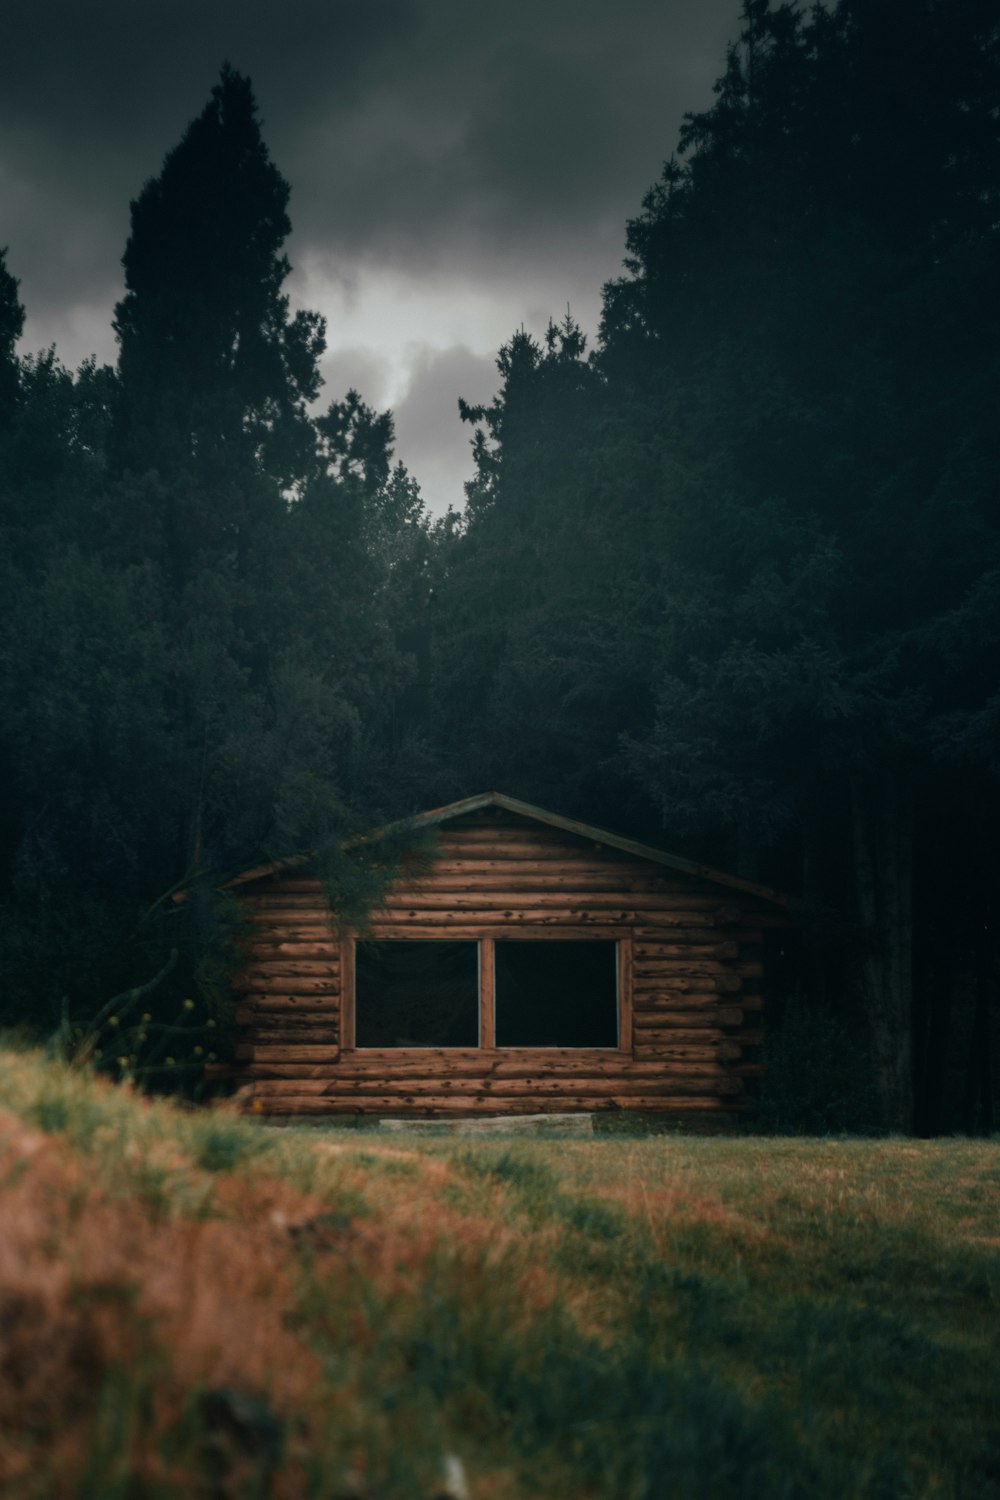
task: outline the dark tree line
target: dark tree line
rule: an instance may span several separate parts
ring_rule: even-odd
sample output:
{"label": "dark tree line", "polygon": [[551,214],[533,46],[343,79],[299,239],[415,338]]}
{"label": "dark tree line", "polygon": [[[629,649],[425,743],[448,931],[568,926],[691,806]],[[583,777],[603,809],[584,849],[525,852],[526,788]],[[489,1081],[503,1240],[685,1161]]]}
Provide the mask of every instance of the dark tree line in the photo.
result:
{"label": "dark tree line", "polygon": [[831,1032],[824,1063],[854,1073],[873,1120],[928,1129],[992,1126],[998,967],[995,849],[1000,712],[1000,423],[1000,238],[1000,26],[988,4],[849,0],[814,11],[750,0],[711,108],[686,120],[678,149],[628,228],[627,274],[606,287],[599,346],[588,360],[573,324],[553,327],[542,345],[519,333],[501,354],[502,392],[490,408],[464,413],[478,425],[467,528],[454,547],[448,621],[438,653],[438,743],[479,782],[513,775],[526,795],[693,844],[745,875],[766,877],[799,896],[802,952],[792,1010]]}
{"label": "dark tree line", "polygon": [[[816,10],[749,0],[710,108],[686,119],[677,150],[627,230],[626,274],[606,287],[600,337],[592,353],[569,316],[538,341],[519,332],[499,354],[500,393],[489,407],[461,409],[475,433],[466,515],[430,522],[413,479],[392,461],[392,422],[352,392],[317,416],[323,320],[290,310],[285,292],[288,187],[266,153],[248,81],[225,68],[210,102],[133,205],[116,369],[63,370],[54,354],[16,359],[22,314],[11,273],[0,273],[0,483],[3,585],[2,971],[5,1018],[50,1028],[64,1003],[83,1024],[117,988],[157,973],[172,946],[184,957],[162,991],[222,992],[221,906],[209,895],[229,871],[304,848],[318,849],[332,880],[351,885],[338,845],[350,830],[492,786],[787,888],[799,905],[772,1020],[765,1116],[782,1124],[992,1129],[1000,956],[993,852],[1000,832],[1000,426],[999,422],[1000,28],[986,0],[841,0]],[[179,883],[197,894],[179,907],[168,896]]]}
{"label": "dark tree line", "polygon": [[[183,958],[155,1000],[168,1014],[196,990],[223,1015],[226,913],[210,894],[227,874],[298,848],[319,849],[334,870],[342,837],[394,802],[394,767],[405,778],[405,756],[392,748],[391,719],[414,673],[396,638],[405,626],[393,576],[404,558],[416,590],[431,536],[414,484],[391,460],[392,422],[351,394],[314,417],[325,329],[315,313],[291,315],[285,291],[288,186],[267,155],[248,81],[226,67],[207,105],[134,203],[124,260],[126,292],[114,315],[121,356],[115,369],[64,370],[53,353],[18,362],[12,351],[23,321],[15,281],[6,270],[0,285],[0,496],[3,508],[0,686],[4,715],[0,969],[3,1017],[50,1030],[62,1014],[84,1030],[107,997],[159,971],[173,947]],[[193,893],[181,906],[169,899],[179,886]]]}

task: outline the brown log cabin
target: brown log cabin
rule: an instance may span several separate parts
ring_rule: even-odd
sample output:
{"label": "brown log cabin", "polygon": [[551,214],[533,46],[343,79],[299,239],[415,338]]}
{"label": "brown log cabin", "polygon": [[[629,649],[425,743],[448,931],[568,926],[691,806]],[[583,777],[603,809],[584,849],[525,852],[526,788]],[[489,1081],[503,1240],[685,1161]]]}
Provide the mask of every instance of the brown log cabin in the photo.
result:
{"label": "brown log cabin", "polygon": [[390,1116],[443,1117],[608,1110],[725,1114],[741,1107],[745,1079],[759,1072],[763,931],[785,923],[785,898],[774,891],[492,791],[419,815],[406,828],[435,831],[432,857],[403,866],[362,931],[350,930],[331,912],[319,878],[295,861],[246,872],[234,882],[253,922],[235,1012],[242,1034],[233,1071],[242,1107],[270,1116]]}

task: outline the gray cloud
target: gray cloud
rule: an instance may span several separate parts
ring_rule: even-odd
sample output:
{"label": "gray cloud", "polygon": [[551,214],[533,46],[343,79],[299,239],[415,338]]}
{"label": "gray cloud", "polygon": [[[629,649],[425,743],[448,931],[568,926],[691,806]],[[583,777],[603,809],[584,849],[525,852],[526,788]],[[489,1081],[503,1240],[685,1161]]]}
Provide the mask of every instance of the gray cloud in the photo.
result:
{"label": "gray cloud", "polygon": [[[620,270],[625,224],[672,149],[684,110],[705,107],[738,19],[738,0],[509,0],[501,7],[471,7],[457,0],[161,0],[13,0],[6,9],[0,68],[0,239],[28,310],[27,347],[56,343],[71,365],[91,351],[112,360],[111,308],[121,292],[120,259],[128,232],[128,205],[205,102],[224,58],[253,78],[271,154],[292,186],[292,265],[309,268],[291,284],[305,300],[320,292],[319,306],[344,306],[344,288],[406,282],[417,299],[427,290],[427,326],[402,338],[438,351],[415,365],[397,414],[411,451],[432,467],[432,444],[402,412],[438,402],[445,381],[461,373],[453,345],[467,343],[480,363],[485,352],[471,332],[432,326],[449,288],[494,307],[504,336],[523,321],[537,333],[570,302],[587,327],[595,328],[601,284]],[[376,405],[387,388],[399,393],[402,346],[390,379],[384,342],[362,354],[353,324],[340,336],[331,315],[328,392],[342,394],[344,373]]]}
{"label": "gray cloud", "polygon": [[472,475],[470,445],[474,431],[458,417],[458,396],[474,404],[490,402],[498,387],[500,379],[493,356],[480,356],[462,345],[440,350],[428,348],[413,352],[410,386],[394,408],[397,456],[418,479],[426,502],[433,511],[440,514],[450,506],[459,508],[464,501],[463,483]]}
{"label": "gray cloud", "polygon": [[341,399],[352,388],[360,392],[368,404],[377,408],[383,407],[390,399],[391,370],[388,362],[369,349],[362,347],[346,347],[328,351],[320,366],[325,384],[322,398],[324,404]]}

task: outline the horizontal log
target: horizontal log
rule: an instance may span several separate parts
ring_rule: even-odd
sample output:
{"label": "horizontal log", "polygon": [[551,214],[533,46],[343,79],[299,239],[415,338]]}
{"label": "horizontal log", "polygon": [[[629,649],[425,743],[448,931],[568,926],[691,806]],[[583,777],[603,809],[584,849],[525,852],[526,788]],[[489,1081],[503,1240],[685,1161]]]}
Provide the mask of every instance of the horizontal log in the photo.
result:
{"label": "horizontal log", "polygon": [[288,1084],[292,1092],[301,1085],[303,1093],[312,1091],[317,1081],[325,1086],[335,1074],[334,1065],[324,1063],[251,1061],[240,1065],[239,1074],[241,1081],[262,1082]]}
{"label": "horizontal log", "polygon": [[[502,928],[546,927],[546,937],[559,936],[567,939],[607,937],[613,939],[636,934],[646,938],[664,938],[675,930],[712,929],[715,916],[710,912],[660,913],[655,928],[645,925],[650,914],[632,912],[595,914],[567,909],[565,913],[548,912],[538,919],[523,913],[509,920],[499,911],[459,915],[422,913],[415,916],[373,913],[368,920],[365,933],[374,940],[387,940],[391,938],[446,938],[450,940],[473,940],[486,935],[497,936]],[[339,941],[331,936],[329,923],[318,920],[310,925],[297,918],[292,924],[269,920],[257,924],[252,945],[254,951],[272,944],[281,944],[302,952],[307,950],[319,957],[326,952],[339,951]]]}
{"label": "horizontal log", "polygon": [[[718,909],[719,899],[716,894],[698,894],[686,893],[675,895],[661,892],[629,893],[627,899],[613,884],[611,889],[588,892],[580,898],[579,905],[591,910],[620,909],[628,908],[647,911],[713,911]],[[508,902],[504,893],[478,893],[467,896],[446,892],[429,892],[414,899],[412,905],[431,910],[445,910],[492,909],[513,904],[524,910],[562,909],[568,905],[568,890],[554,889],[531,894],[514,903]],[[383,904],[384,909],[396,907],[405,903],[393,893]]]}
{"label": "horizontal log", "polygon": [[[665,877],[661,868],[655,865],[617,865],[578,859],[549,859],[545,860],[497,861],[460,860],[453,862],[439,862],[427,870],[413,875],[403,874],[393,883],[393,887],[420,890],[455,889],[468,882],[475,888],[503,887],[507,882],[523,882],[549,888],[564,882],[601,890],[622,889],[632,887],[680,897],[690,894],[712,896],[712,889]],[[716,891],[714,898],[717,904],[721,898]],[[308,898],[308,892],[294,893]]]}
{"label": "horizontal log", "polygon": [[272,976],[260,973],[256,968],[240,974],[234,981],[234,991],[242,995],[269,996],[310,997],[325,998],[331,1004],[336,1003],[340,993],[339,978],[323,978],[289,975]]}
{"label": "horizontal log", "polygon": [[635,963],[633,971],[633,983],[636,990],[664,989],[687,980],[704,990],[716,990],[733,996],[742,986],[742,977],[734,971],[705,959],[688,964],[681,959],[673,959],[668,963]]}
{"label": "horizontal log", "polygon": [[[561,1049],[498,1050],[452,1049],[369,1049],[340,1053],[338,1026],[323,1015],[290,1013],[271,1024],[247,1012],[241,1023],[249,1028],[246,1038],[235,1045],[235,1055],[240,1060],[328,1062],[343,1058],[343,1067],[364,1071],[384,1072],[388,1067],[427,1070],[429,1056],[431,1070],[484,1062],[488,1066],[507,1064],[537,1069],[539,1057],[559,1056]],[[708,1051],[722,1058],[739,1056],[741,1049],[759,1047],[763,1041],[763,1031],[747,1029],[732,1032],[720,1025],[717,1012],[704,1012],[696,1016],[675,1013],[659,1019],[657,1027],[636,1028],[634,1055],[640,1061],[672,1060],[681,1049],[693,1048],[699,1054]],[[584,1068],[616,1067],[615,1059],[627,1059],[628,1054],[607,1050],[573,1052],[566,1048],[567,1055],[580,1056]]]}
{"label": "horizontal log", "polygon": [[[621,880],[655,880],[661,887],[679,890],[710,888],[671,873],[666,867],[652,861],[640,861],[623,856],[613,859],[604,859],[592,852],[563,849],[538,850],[516,857],[509,852],[484,858],[476,852],[443,854],[425,868],[409,870],[403,865],[399,879],[413,883],[464,876],[493,878],[510,874],[529,877],[538,874],[546,876],[555,871],[564,870],[572,874],[596,878],[608,883],[616,883]],[[282,882],[282,888],[289,888],[290,882]]]}
{"label": "horizontal log", "polygon": [[[521,892],[505,890],[462,893],[450,891],[414,892],[391,892],[372,914],[387,919],[399,911],[411,919],[418,913],[460,916],[468,912],[528,916],[582,911],[591,921],[596,913],[614,913],[616,920],[659,921],[664,917],[717,911],[717,896],[674,896],[653,892],[632,892],[615,889],[575,892],[569,885],[537,891]],[[255,902],[254,917],[274,927],[285,923],[304,928],[327,927],[335,915],[305,899],[273,897]]]}
{"label": "horizontal log", "polygon": [[725,1057],[723,1049],[730,1039],[730,1033],[713,1024],[700,1028],[668,1028],[669,1040],[661,1042],[651,1041],[648,1034],[637,1032],[634,1039],[633,1056],[638,1061],[652,1061],[667,1059],[680,1048],[692,1047],[711,1050],[714,1056]]}
{"label": "horizontal log", "polygon": [[619,1059],[626,1059],[631,1055],[614,1048],[467,1048],[364,1048],[353,1050],[349,1055],[376,1067],[387,1066],[400,1061],[410,1060],[422,1064],[436,1059],[445,1065],[463,1062],[522,1062],[539,1065],[549,1060],[568,1058],[582,1065],[599,1065]]}
{"label": "horizontal log", "polygon": [[[696,945],[690,944],[685,951],[684,945],[678,945],[678,954],[636,954],[636,972],[644,974],[737,974],[746,980],[760,980],[766,968],[759,959],[740,959],[735,955],[726,961],[693,951]],[[728,943],[719,947],[731,947]],[[732,944],[733,949],[739,945]]]}
{"label": "horizontal log", "polygon": [[634,957],[636,965],[645,968],[664,962],[675,960],[695,961],[706,960],[718,962],[740,958],[740,944],[735,940],[705,941],[708,935],[703,931],[685,939],[657,944],[639,943],[634,945]]}
{"label": "horizontal log", "polygon": [[720,1062],[720,1044],[710,1043],[706,1046],[665,1049],[658,1059],[636,1060],[631,1055],[617,1054],[614,1061],[578,1065],[569,1060],[554,1063],[549,1057],[532,1061],[479,1061],[422,1063],[410,1058],[374,1066],[363,1059],[363,1054],[340,1052],[335,1048],[256,1048],[241,1070],[246,1077],[298,1078],[309,1077],[341,1081],[346,1085],[395,1086],[408,1079],[480,1080],[498,1086],[508,1081],[578,1081],[582,1079],[606,1080],[684,1076],[692,1069],[714,1075]]}
{"label": "horizontal log", "polygon": [[305,1011],[336,1013],[340,1007],[338,999],[330,994],[329,990],[312,993],[304,993],[281,991],[255,990],[242,992],[241,999],[256,1015],[262,1012]]}
{"label": "horizontal log", "polygon": [[286,1025],[296,1028],[311,1026],[324,1026],[337,1025],[340,1013],[340,1005],[314,1005],[306,1007],[271,1006],[266,1003],[268,997],[264,997],[264,1002],[257,1006],[241,1004],[234,1008],[234,1017],[239,1025],[258,1027],[265,1024],[274,1027]]}
{"label": "horizontal log", "polygon": [[709,987],[710,981],[682,981],[668,986],[661,986],[654,990],[635,989],[633,997],[633,1008],[636,1015],[651,1015],[663,1013],[672,1013],[677,1010],[713,1010],[721,1003],[734,1003],[724,1001],[722,992]]}
{"label": "horizontal log", "polygon": [[342,943],[327,936],[298,941],[285,941],[282,930],[268,927],[266,931],[259,928],[254,929],[251,939],[242,947],[249,960],[269,962],[314,962],[339,963]]}
{"label": "horizontal log", "polygon": [[[688,1027],[697,1023],[698,1011],[683,1011],[667,1012],[660,1012],[648,1025],[645,1018],[634,1017],[635,1032],[637,1037],[640,1033],[647,1038],[659,1034],[668,1035],[675,1026]],[[706,1010],[703,1014],[715,1025],[729,1029],[741,1026],[743,1018],[743,1011],[735,1007],[719,1006],[713,1010]]]}
{"label": "horizontal log", "polygon": [[[649,957],[640,955],[634,957],[634,972],[646,976],[698,974],[736,974],[743,975],[745,970],[762,967],[749,962],[742,963],[738,960],[723,961],[712,957],[682,951],[676,956]],[[752,974],[746,977],[760,977]]]}
{"label": "horizontal log", "polygon": [[[653,917],[647,912],[642,914],[635,924],[633,936],[637,943],[671,941],[674,929],[683,928],[690,930],[702,927],[730,929],[739,926],[739,914],[735,908],[721,906],[713,909],[706,908],[687,912],[665,910]],[[732,934],[727,930],[725,934],[728,938]]]}
{"label": "horizontal log", "polygon": [[438,1077],[425,1079],[378,1079],[322,1078],[304,1076],[269,1078],[257,1076],[251,1064],[255,1096],[268,1098],[286,1096],[366,1099],[370,1097],[394,1096],[407,1101],[469,1094],[501,1100],[521,1097],[552,1098],[559,1096],[576,1099],[582,1096],[591,1098],[628,1097],[641,1093],[654,1098],[678,1093],[739,1094],[742,1084],[732,1073],[717,1066],[680,1069],[639,1078],[573,1078],[483,1079]]}
{"label": "horizontal log", "polygon": [[[719,996],[714,997],[714,1004],[707,1004],[699,1009],[691,1007],[690,998],[685,996],[680,999],[676,1007],[662,1006],[652,1009],[635,1009],[633,1017],[634,1031],[639,1032],[671,1025],[675,1017],[682,1014],[701,1014],[711,1019],[718,1018],[724,1012],[730,1016],[738,1013],[742,1020],[742,1011],[721,1002]],[[731,1025],[740,1023],[731,1021],[725,1024]]]}
{"label": "horizontal log", "polygon": [[668,878],[709,889],[715,888],[716,883],[708,876],[679,870],[668,861],[645,855],[638,849],[620,849],[598,841],[561,833],[549,839],[530,829],[518,834],[497,830],[492,832],[468,833],[441,841],[435,859],[535,859],[584,857],[605,863],[612,868],[619,865],[659,869]]}
{"label": "horizontal log", "polygon": [[299,920],[275,922],[269,917],[265,919],[254,915],[254,927],[251,942],[253,947],[275,943],[290,944],[298,948],[306,947],[317,956],[321,956],[326,949],[340,951],[340,935],[331,921],[320,920],[310,923]]}
{"label": "horizontal log", "polygon": [[338,1030],[336,1026],[282,1027],[265,1027],[255,1027],[247,1033],[250,1046],[289,1046],[306,1041],[327,1046],[335,1050],[339,1042]]}
{"label": "horizontal log", "polygon": [[[501,919],[483,923],[457,923],[444,925],[440,922],[398,924],[377,919],[372,920],[364,936],[370,941],[417,940],[477,941],[484,937],[500,939],[510,935],[529,940],[533,935],[523,924],[511,925]],[[547,925],[537,935],[549,941],[614,941],[629,937],[629,927],[596,923],[584,925],[567,923]]]}
{"label": "horizontal log", "polygon": [[[650,920],[650,909],[640,910],[636,905],[584,903],[567,905],[563,897],[563,904],[510,906],[465,906],[433,912],[426,908],[381,908],[371,914],[370,921],[404,926],[416,924],[441,926],[442,931],[452,926],[486,924],[513,927],[539,927],[549,925],[633,925]],[[697,920],[698,912],[662,910],[656,913],[656,920],[666,927],[672,923],[686,926]]]}
{"label": "horizontal log", "polygon": [[[578,852],[590,855],[601,855],[607,849],[609,858],[631,858],[626,853],[613,852],[604,844],[560,833],[531,829],[514,830],[497,828],[490,830],[451,830],[448,836],[439,840],[438,857],[452,858],[480,850],[480,857],[500,857],[506,853],[513,856],[542,857],[548,854],[559,856]],[[481,851],[492,851],[489,856]]]}
{"label": "horizontal log", "polygon": [[[333,1042],[300,1042],[271,1043],[239,1042],[234,1049],[236,1057],[245,1061],[304,1063],[335,1065],[354,1072],[384,1072],[389,1065],[398,1073],[400,1069],[427,1070],[428,1063],[409,1049],[395,1049],[389,1054],[384,1048],[374,1060],[368,1050],[344,1052]],[[672,1031],[669,1047],[653,1049],[666,1060],[689,1055],[731,1058],[741,1055],[742,1045],[751,1045],[758,1033],[741,1033],[730,1042],[719,1028],[703,1027]],[[430,1068],[480,1068],[494,1072],[509,1068],[528,1070],[537,1068],[540,1056],[548,1062],[551,1052],[461,1049],[457,1063],[452,1053],[436,1052]],[[578,1066],[586,1070],[609,1071],[629,1065],[629,1054],[586,1051],[579,1054],[584,1060]]]}
{"label": "horizontal log", "polygon": [[[496,1099],[473,1096],[441,1096],[414,1102],[388,1096],[372,1096],[362,1101],[311,1096],[260,1097],[255,1095],[241,1101],[244,1107],[264,1115],[284,1116],[383,1115],[391,1117],[474,1117],[478,1115],[559,1113],[567,1110],[566,1098],[509,1100],[500,1105]],[[673,1114],[725,1112],[741,1107],[735,1097],[691,1094],[687,1096],[646,1096],[598,1098],[579,1097],[571,1102],[575,1112],[593,1112],[610,1109],[622,1109]]]}
{"label": "horizontal log", "polygon": [[664,1050],[658,1058],[632,1059],[614,1069],[558,1070],[511,1066],[486,1071],[469,1065],[421,1070],[411,1065],[386,1071],[352,1069],[347,1063],[254,1060],[239,1064],[239,1078],[249,1080],[270,1080],[284,1084],[299,1080],[322,1081],[330,1085],[327,1092],[338,1094],[347,1091],[418,1091],[436,1087],[445,1092],[483,1087],[487,1092],[518,1094],[531,1089],[564,1089],[572,1094],[593,1085],[594,1091],[643,1085],[653,1090],[678,1079],[701,1080],[720,1077],[736,1059],[722,1058],[717,1048]]}
{"label": "horizontal log", "polygon": [[[670,1065],[687,1060],[685,1056],[679,1054],[678,1050],[665,1044],[653,1046],[636,1045],[634,1057],[636,1065],[656,1067],[663,1065]],[[739,1060],[741,1052],[740,1047],[722,1043],[705,1050],[710,1054],[708,1059],[728,1069]],[[706,1060],[696,1058],[691,1061]]]}
{"label": "horizontal log", "polygon": [[646,1031],[667,1028],[671,1030],[681,1029],[685,1030],[700,1027],[712,1029],[720,1027],[718,997],[714,997],[716,1003],[697,1009],[663,1009],[654,1013],[649,1012],[635,1013],[633,1019],[633,1034],[636,1042],[642,1039]]}
{"label": "horizontal log", "polygon": [[341,1041],[338,1016],[320,1013],[283,1012],[259,1015],[239,1033],[239,1040],[255,1045],[263,1043],[263,1033],[268,1033],[268,1040],[292,1045],[311,1044],[333,1044],[339,1046]]}
{"label": "horizontal log", "polygon": [[479,1057],[471,1056],[461,1061],[435,1059],[425,1060],[406,1052],[399,1059],[372,1063],[364,1052],[344,1053],[335,1068],[336,1075],[358,1079],[375,1079],[415,1077],[472,1077],[501,1079],[592,1077],[596,1078],[624,1076],[635,1067],[631,1054],[623,1053],[602,1054],[600,1060],[578,1061],[570,1051],[563,1055],[552,1051],[541,1051],[533,1055],[509,1056],[485,1051]]}
{"label": "horizontal log", "polygon": [[271,957],[265,953],[251,954],[241,974],[254,973],[266,979],[274,978],[339,979],[340,969],[339,957],[327,957],[293,958],[286,956]]}
{"label": "horizontal log", "polygon": [[235,1055],[241,1061],[260,1061],[274,1063],[311,1063],[319,1065],[336,1065],[342,1054],[339,1046],[327,1043],[258,1044],[246,1042],[237,1044],[234,1049]]}
{"label": "horizontal log", "polygon": [[[643,1034],[641,1041],[658,1050],[670,1046],[671,1028],[663,1028],[659,1030],[650,1031]],[[648,1060],[648,1052],[637,1042],[638,1051],[636,1055],[642,1054],[644,1060]]]}
{"label": "horizontal log", "polygon": [[514,875],[471,878],[467,876],[442,877],[418,882],[398,882],[389,887],[384,898],[386,904],[397,905],[415,904],[429,906],[478,897],[485,904],[498,901],[513,902],[523,901],[534,895],[553,895],[573,893],[573,898],[581,900],[605,898],[622,902],[633,893],[637,899],[662,901],[667,904],[683,904],[689,899],[684,893],[667,887],[653,879],[635,879],[620,880],[581,875],[554,867],[551,877]]}

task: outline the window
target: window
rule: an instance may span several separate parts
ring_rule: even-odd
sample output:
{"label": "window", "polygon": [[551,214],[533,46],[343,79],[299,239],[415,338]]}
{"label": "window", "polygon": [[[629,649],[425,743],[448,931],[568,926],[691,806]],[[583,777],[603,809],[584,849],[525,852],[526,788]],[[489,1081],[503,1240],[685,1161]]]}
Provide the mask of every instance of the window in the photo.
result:
{"label": "window", "polygon": [[352,987],[348,978],[345,997],[344,1046],[363,1048],[583,1048],[631,1050],[630,939],[617,940],[606,930],[595,937],[549,934],[544,938],[495,938],[489,935],[455,942],[420,937],[379,941],[357,940],[354,947],[353,1024],[351,1018]]}
{"label": "window", "polygon": [[356,1045],[360,1047],[477,1047],[479,1038],[479,984],[478,943],[422,940],[358,941],[355,948]]}
{"label": "window", "polygon": [[614,1048],[618,1046],[617,944],[611,941],[496,940],[495,946],[495,1017],[497,1047],[565,1047]]}

